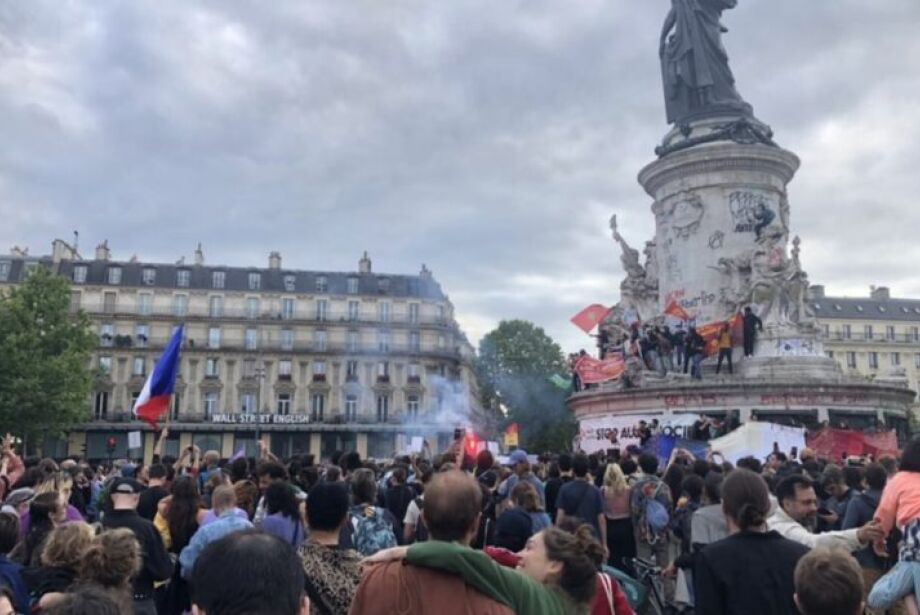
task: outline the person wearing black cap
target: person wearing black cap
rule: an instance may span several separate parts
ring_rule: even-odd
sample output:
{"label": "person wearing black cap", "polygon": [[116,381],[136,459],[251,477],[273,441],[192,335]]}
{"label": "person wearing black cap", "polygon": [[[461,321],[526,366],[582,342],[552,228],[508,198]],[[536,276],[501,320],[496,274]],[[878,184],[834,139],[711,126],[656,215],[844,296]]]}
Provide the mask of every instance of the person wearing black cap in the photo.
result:
{"label": "person wearing black cap", "polygon": [[174,566],[165,548],[159,533],[151,522],[139,516],[136,511],[140,494],[144,489],[144,485],[132,478],[118,478],[112,484],[110,492],[113,510],[105,514],[102,524],[105,529],[122,528],[130,529],[135,535],[140,545],[143,556],[143,564],[140,572],[134,580],[134,603],[136,615],[156,615],[153,586],[154,582],[168,580],[172,575]]}

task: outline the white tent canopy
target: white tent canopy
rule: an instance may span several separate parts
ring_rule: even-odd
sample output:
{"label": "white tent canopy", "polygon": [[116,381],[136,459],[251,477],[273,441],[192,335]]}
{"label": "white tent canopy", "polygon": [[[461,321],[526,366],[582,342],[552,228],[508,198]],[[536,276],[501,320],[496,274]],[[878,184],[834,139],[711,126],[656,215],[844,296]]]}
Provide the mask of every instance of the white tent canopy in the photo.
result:
{"label": "white tent canopy", "polygon": [[709,444],[712,451],[721,453],[726,461],[736,464],[739,459],[750,456],[763,460],[776,449],[788,455],[794,446],[799,450],[805,447],[805,432],[804,428],[789,427],[771,423],[753,422],[748,422],[743,424],[737,429],[719,438],[711,440]]}

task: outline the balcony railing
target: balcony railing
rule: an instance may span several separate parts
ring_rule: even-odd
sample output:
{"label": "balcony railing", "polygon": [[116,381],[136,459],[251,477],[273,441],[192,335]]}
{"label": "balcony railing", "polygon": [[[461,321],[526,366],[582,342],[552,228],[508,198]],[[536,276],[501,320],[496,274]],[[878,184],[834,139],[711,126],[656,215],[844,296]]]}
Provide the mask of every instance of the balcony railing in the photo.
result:
{"label": "balcony railing", "polygon": [[826,334],[822,334],[823,339],[830,341],[885,343],[892,344],[915,344],[920,345],[920,336],[915,336],[911,333],[898,333],[893,336],[890,336],[884,333],[875,333],[868,335],[863,332],[853,332],[846,336],[843,331],[832,331]]}
{"label": "balcony railing", "polygon": [[451,328],[457,325],[452,319],[435,315],[420,315],[416,317],[401,313],[392,313],[385,319],[381,319],[379,314],[363,312],[356,315],[346,310],[327,310],[323,313],[305,307],[292,313],[263,309],[253,312],[245,308],[223,309],[213,311],[209,309],[192,309],[178,310],[174,307],[155,306],[140,308],[136,305],[120,304],[115,305],[91,302],[84,302],[78,307],[88,314],[95,316],[101,315],[114,317],[122,316],[134,319],[151,318],[180,318],[188,320],[240,320],[303,323],[370,324],[381,326],[394,325],[422,326]]}

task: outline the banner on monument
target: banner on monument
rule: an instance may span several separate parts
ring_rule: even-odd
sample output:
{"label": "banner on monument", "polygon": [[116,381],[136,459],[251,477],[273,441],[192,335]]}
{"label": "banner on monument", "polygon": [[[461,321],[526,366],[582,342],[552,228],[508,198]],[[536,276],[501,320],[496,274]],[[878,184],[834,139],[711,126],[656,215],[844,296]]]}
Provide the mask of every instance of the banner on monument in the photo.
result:
{"label": "banner on monument", "polygon": [[592,358],[588,356],[583,356],[575,363],[575,370],[583,384],[595,384],[618,379],[625,372],[626,364],[622,356],[616,356],[602,360]]}
{"label": "banner on monument", "polygon": [[612,448],[624,450],[631,445],[640,446],[639,422],[644,420],[649,425],[653,419],[659,420],[659,433],[663,436],[684,439],[688,439],[692,425],[701,418],[699,414],[689,413],[666,417],[659,415],[611,415],[581,420],[578,439],[580,448],[588,454]]}
{"label": "banner on monument", "polygon": [[696,329],[698,333],[704,340],[706,344],[704,353],[706,357],[718,355],[719,350],[718,343],[718,336],[723,326],[727,323],[730,325],[732,336],[733,346],[740,346],[743,340],[743,316],[738,312],[731,320],[719,321],[698,326]]}

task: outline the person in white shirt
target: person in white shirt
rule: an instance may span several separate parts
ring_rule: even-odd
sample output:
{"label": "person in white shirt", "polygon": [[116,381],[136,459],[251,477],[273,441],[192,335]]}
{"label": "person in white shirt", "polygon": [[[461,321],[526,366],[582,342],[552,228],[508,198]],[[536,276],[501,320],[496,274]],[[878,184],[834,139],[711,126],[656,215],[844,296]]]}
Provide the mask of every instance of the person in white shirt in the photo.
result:
{"label": "person in white shirt", "polygon": [[859,528],[814,534],[810,528],[814,527],[818,512],[817,497],[811,481],[801,475],[791,475],[781,480],[776,489],[778,505],[768,519],[768,529],[776,531],[784,537],[812,548],[823,547],[842,548],[849,552],[858,550],[883,536],[883,531],[874,520]]}

